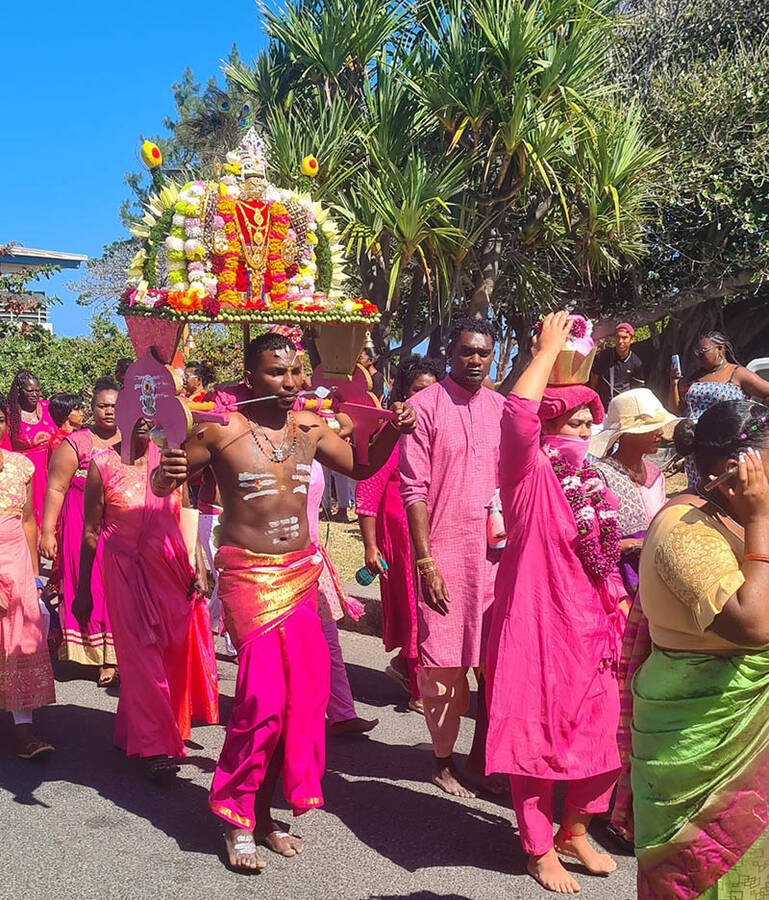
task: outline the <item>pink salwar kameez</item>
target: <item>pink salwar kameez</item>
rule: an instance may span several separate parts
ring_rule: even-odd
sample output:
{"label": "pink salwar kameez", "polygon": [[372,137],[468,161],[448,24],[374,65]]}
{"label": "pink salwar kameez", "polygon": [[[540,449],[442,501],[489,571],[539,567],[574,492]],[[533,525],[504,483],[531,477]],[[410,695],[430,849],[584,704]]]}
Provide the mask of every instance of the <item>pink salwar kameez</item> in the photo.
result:
{"label": "pink salwar kameez", "polygon": [[251,830],[255,827],[255,800],[274,752],[283,744],[282,778],[284,795],[296,816],[323,804],[321,780],[325,765],[325,715],[329,697],[329,653],[316,608],[322,560],[315,547],[280,555],[257,554],[237,547],[223,546],[215,556],[226,628],[238,650],[239,666],[234,705],[209,797],[209,806],[215,814],[233,826]]}
{"label": "pink salwar kameez", "polygon": [[63,503],[57,528],[58,555],[55,564],[55,581],[59,591],[60,602],[58,610],[63,637],[58,658],[82,664],[110,666],[116,664],[115,649],[104,594],[102,575],[102,552],[103,538],[100,538],[93,566],[91,585],[93,612],[84,630],[72,614],[72,605],[77,591],[80,551],[83,532],[83,511],[85,482],[89,463],[96,449],[92,433],[85,428],[64,437],[77,455],[78,467],[72,479]]}
{"label": "pink salwar kameez", "polygon": [[400,495],[399,448],[397,444],[384,466],[372,476],[357,484],[355,495],[356,514],[375,519],[377,545],[388,566],[387,576],[379,579],[382,608],[383,632],[382,636],[385,649],[389,652],[397,648],[408,667],[413,695],[418,698],[419,692],[416,683],[417,661],[417,606],[414,579],[414,562],[405,507]]}
{"label": "pink salwar kameez", "polygon": [[[32,483],[32,495],[34,516],[39,529],[41,524],[44,499],[47,480],[47,470],[49,454],[48,449],[48,442],[53,434],[57,431],[57,427],[50,415],[47,400],[40,400],[38,408],[39,421],[35,423],[20,421],[18,430],[12,437],[13,446],[16,451],[24,454],[33,464],[35,470]],[[42,434],[46,439],[38,443],[36,441]]]}
{"label": "pink salwar kameez", "polygon": [[489,717],[486,772],[510,772],[513,800],[523,844],[528,853],[542,854],[553,846],[552,828],[543,826],[543,812],[550,816],[554,781],[569,781],[568,799],[577,813],[605,811],[620,764],[617,742],[619,699],[617,676],[621,634],[617,606],[625,594],[618,571],[597,584],[586,572],[575,550],[577,531],[573,513],[546,453],[540,446],[541,425],[537,403],[511,393],[505,402],[500,460],[501,495],[508,536],[496,584],[496,600],[488,647],[487,690]]}
{"label": "pink salwar kameez", "polygon": [[28,712],[55,701],[54,680],[46,640],[46,629],[40,607],[29,547],[22,525],[22,513],[25,503],[28,483],[34,476],[34,465],[21,454],[0,450],[3,465],[0,471],[0,595],[4,609],[0,608],[0,708],[15,713]]}
{"label": "pink salwar kameez", "polygon": [[159,450],[150,442],[147,467],[125,465],[111,447],[95,451],[91,460],[101,473],[104,490],[103,549],[103,583],[121,676],[121,688],[115,724],[114,743],[128,754],[143,757],[162,755],[176,757],[185,756],[184,741],[189,738],[192,718],[212,724],[218,721],[217,673],[210,619],[205,598],[193,591],[194,575],[180,529],[180,494],[160,499],[151,492],[149,475],[159,462]]}

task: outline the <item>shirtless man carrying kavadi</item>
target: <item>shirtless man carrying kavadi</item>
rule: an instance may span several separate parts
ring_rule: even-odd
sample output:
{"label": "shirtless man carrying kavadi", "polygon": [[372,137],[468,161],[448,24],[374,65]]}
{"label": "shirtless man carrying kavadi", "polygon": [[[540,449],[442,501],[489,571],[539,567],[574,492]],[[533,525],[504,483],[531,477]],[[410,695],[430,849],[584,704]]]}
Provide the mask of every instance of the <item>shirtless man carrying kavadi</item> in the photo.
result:
{"label": "shirtless man carrying kavadi", "polygon": [[238,651],[239,667],[234,706],[209,797],[210,809],[226,822],[226,846],[230,866],[243,870],[262,869],[265,863],[257,856],[257,841],[285,857],[302,852],[302,841],[279,830],[270,812],[278,775],[283,775],[284,793],[296,816],[323,803],[320,783],[325,763],[325,714],[329,693],[329,653],[316,610],[317,584],[323,562],[310,542],[307,514],[307,491],[313,458],[335,471],[359,480],[370,476],[386,462],[400,434],[412,431],[416,418],[411,408],[394,403],[395,419],[381,430],[369,449],[369,462],[366,466],[355,463],[352,448],[312,412],[292,412],[303,379],[300,353],[284,335],[268,332],[252,341],[246,353],[244,381],[252,398],[268,398],[242,406],[225,425],[208,423],[197,425],[181,450],[166,449],[151,481],[157,495],[170,493],[190,476],[211,465],[224,503],[216,565],[226,628]]}

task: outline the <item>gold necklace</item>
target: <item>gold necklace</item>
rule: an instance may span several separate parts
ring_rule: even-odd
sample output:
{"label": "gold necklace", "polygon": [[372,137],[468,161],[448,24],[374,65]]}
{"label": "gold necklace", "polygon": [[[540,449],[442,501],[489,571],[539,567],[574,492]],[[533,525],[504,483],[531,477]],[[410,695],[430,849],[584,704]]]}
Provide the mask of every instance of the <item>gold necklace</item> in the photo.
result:
{"label": "gold necklace", "polygon": [[248,209],[242,201],[236,201],[236,206],[242,215],[235,215],[235,222],[246,267],[261,281],[266,267],[268,255],[268,237],[271,221],[271,217],[268,211],[264,226],[255,226],[250,223],[248,217]]}

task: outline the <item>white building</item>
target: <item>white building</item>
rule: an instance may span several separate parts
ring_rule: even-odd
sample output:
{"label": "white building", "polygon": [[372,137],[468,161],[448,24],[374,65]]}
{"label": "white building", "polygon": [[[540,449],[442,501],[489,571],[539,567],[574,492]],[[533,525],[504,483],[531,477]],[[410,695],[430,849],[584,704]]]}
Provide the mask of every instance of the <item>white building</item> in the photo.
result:
{"label": "white building", "polygon": [[[42,250],[13,245],[4,249],[0,256],[0,274],[16,274],[24,270],[31,270],[49,265],[55,265],[62,269],[76,269],[89,258],[84,255]],[[44,291],[31,291],[22,295],[4,293],[0,290],[0,323],[9,323],[37,325],[52,333],[52,327],[47,318],[47,307],[41,303],[45,298]],[[9,300],[16,301],[29,302],[29,307],[22,310],[10,310],[7,305]]]}

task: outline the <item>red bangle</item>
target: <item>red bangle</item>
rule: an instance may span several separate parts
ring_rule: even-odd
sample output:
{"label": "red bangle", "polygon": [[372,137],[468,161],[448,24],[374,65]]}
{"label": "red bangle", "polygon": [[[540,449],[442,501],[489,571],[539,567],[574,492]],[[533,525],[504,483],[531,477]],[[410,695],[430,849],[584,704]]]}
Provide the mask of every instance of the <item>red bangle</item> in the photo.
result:
{"label": "red bangle", "polygon": [[769,555],[754,553],[750,553],[743,556],[743,562],[748,561],[758,561],[762,562],[769,563]]}

